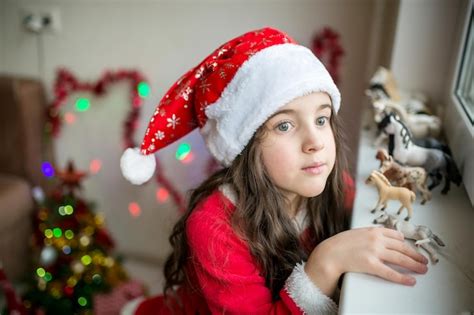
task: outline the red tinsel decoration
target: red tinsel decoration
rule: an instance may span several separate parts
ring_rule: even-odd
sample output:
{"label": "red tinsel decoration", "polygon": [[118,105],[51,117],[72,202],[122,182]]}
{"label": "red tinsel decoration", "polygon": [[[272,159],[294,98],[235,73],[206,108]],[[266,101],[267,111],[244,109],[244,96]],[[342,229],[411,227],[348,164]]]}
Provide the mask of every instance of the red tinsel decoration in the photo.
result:
{"label": "red tinsel decoration", "polygon": [[[96,96],[102,96],[107,90],[110,85],[119,81],[126,81],[130,82],[130,100],[131,108],[123,124],[123,142],[124,148],[136,147],[133,137],[138,125],[138,120],[143,100],[138,93],[138,86],[140,82],[146,82],[145,78],[140,72],[133,70],[106,71],[100,79],[94,83],[80,81],[67,69],[62,68],[57,71],[56,79],[54,85],[54,99],[47,110],[48,131],[55,137],[59,135],[63,119],[60,113],[60,107],[64,105],[71,94],[77,92],[88,92]],[[170,193],[176,205],[182,213],[184,211],[184,205],[183,198],[170,182],[163,174],[159,159],[155,154],[156,160],[156,179],[158,184],[166,188]]]}
{"label": "red tinsel decoration", "polygon": [[324,27],[322,31],[318,32],[313,38],[312,49],[313,53],[318,57],[325,66],[333,79],[336,85],[338,85],[340,77],[339,73],[340,71],[340,63],[342,56],[344,56],[345,52],[340,43],[339,39],[339,35],[335,31],[328,27]]}

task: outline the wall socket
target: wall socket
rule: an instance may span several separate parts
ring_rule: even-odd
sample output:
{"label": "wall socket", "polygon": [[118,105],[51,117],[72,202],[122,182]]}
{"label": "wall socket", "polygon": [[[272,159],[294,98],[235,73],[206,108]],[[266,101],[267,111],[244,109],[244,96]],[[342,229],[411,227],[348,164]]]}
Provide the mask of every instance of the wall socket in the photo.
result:
{"label": "wall socket", "polygon": [[22,27],[26,30],[35,33],[53,33],[51,34],[59,33],[61,29],[60,11],[58,7],[27,5],[29,6],[22,6],[20,9],[20,22]]}

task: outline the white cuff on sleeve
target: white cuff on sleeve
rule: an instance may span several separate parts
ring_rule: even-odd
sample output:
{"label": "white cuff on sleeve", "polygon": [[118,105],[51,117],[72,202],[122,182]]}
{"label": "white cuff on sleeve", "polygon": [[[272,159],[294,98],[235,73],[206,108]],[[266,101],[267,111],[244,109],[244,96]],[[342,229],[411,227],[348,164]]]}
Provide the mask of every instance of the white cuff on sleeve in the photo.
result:
{"label": "white cuff on sleeve", "polygon": [[144,297],[139,297],[130,301],[123,306],[120,312],[120,315],[134,315],[140,305],[145,299]]}
{"label": "white cuff on sleeve", "polygon": [[324,294],[311,280],[304,271],[305,262],[296,265],[287,280],[284,287],[288,294],[299,308],[306,314],[337,314],[338,308],[335,302],[329,297]]}

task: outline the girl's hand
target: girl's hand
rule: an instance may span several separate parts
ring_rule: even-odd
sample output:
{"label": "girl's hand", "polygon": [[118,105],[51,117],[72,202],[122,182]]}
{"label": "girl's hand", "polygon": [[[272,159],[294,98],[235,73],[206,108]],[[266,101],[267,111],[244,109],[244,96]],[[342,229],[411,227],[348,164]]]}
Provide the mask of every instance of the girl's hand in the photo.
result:
{"label": "girl's hand", "polygon": [[405,242],[403,234],[395,230],[379,227],[370,227],[354,229],[342,232],[325,240],[316,247],[311,254],[305,266],[305,271],[312,280],[326,295],[331,296],[335,290],[339,277],[346,272],[357,272],[375,275],[390,281],[406,285],[413,285],[417,282],[414,277],[399,272],[384,263],[390,263],[421,274],[426,273],[428,260]]}

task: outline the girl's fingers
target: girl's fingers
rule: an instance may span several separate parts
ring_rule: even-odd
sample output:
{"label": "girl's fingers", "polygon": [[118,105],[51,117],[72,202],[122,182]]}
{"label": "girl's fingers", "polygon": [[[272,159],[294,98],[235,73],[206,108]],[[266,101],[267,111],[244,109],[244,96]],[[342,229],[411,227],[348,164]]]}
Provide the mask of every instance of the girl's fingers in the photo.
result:
{"label": "girl's fingers", "polygon": [[385,228],[381,228],[382,230],[383,235],[389,238],[390,238],[398,240],[404,240],[404,235],[400,232],[396,230]]}
{"label": "girl's fingers", "polygon": [[399,252],[394,250],[385,250],[381,255],[380,259],[386,262],[397,265],[409,270],[422,274],[426,273],[428,269],[426,265],[415,260],[410,257]]}
{"label": "girl's fingers", "polygon": [[373,274],[389,281],[405,285],[409,285],[411,286],[415,285],[416,281],[414,277],[407,275],[402,274],[387,266],[383,263],[382,262],[378,262],[374,267]]}
{"label": "girl's fingers", "polygon": [[392,250],[397,251],[407,256],[408,256],[418,262],[423,264],[427,264],[428,263],[428,259],[426,257],[419,253],[409,245],[405,242],[387,238],[386,241],[386,248]]}

